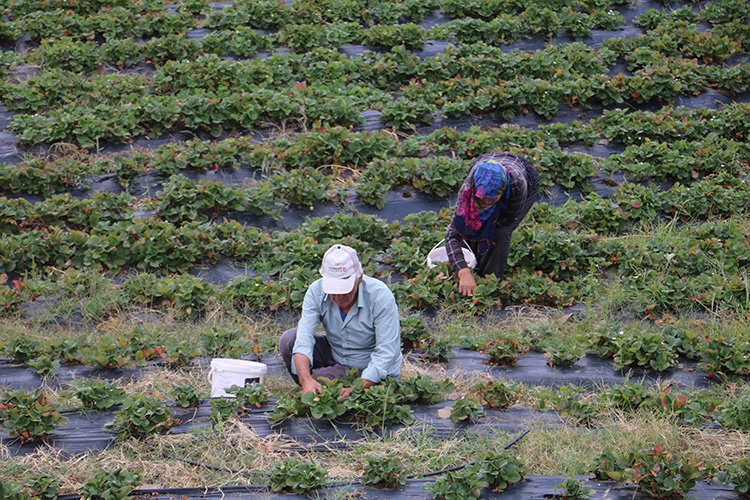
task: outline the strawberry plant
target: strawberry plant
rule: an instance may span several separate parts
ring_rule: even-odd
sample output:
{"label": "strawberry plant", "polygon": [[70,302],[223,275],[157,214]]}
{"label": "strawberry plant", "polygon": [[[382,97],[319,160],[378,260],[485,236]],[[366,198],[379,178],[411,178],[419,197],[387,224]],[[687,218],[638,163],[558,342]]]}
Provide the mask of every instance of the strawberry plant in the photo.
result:
{"label": "strawberry plant", "polygon": [[138,364],[142,364],[146,361],[153,361],[159,359],[165,351],[162,345],[162,340],[159,332],[151,332],[140,326],[136,326],[130,333],[118,338],[119,342],[126,342],[134,354],[134,359]]}
{"label": "strawberry plant", "polygon": [[364,484],[371,485],[380,488],[394,488],[406,485],[407,477],[400,457],[393,455],[387,455],[380,457],[368,457],[365,463],[363,473],[363,480]]}
{"label": "strawberry plant", "polygon": [[662,334],[673,349],[677,354],[691,360],[699,358],[700,354],[698,350],[699,344],[699,336],[697,332],[679,328],[671,324],[667,324],[662,329]]}
{"label": "strawberry plant", "polygon": [[444,401],[446,393],[454,389],[455,385],[450,380],[446,379],[440,382],[434,381],[429,375],[417,375],[419,376],[400,381],[402,386],[400,390],[406,400],[416,402],[422,404],[435,404]]}
{"label": "strawberry plant", "polygon": [[515,366],[518,356],[527,352],[528,348],[524,346],[520,338],[512,335],[503,335],[495,340],[488,343],[482,348],[482,352],[489,356],[488,363],[493,365],[502,366]]}
{"label": "strawberry plant", "polygon": [[131,66],[141,61],[142,57],[141,52],[141,48],[134,40],[128,39],[116,39],[108,41],[101,45],[101,51],[102,59],[107,62],[115,65],[121,68]]}
{"label": "strawberry plant", "polygon": [[237,329],[231,329],[219,326],[213,327],[201,334],[201,342],[205,353],[210,357],[224,357],[237,358],[251,351],[251,347],[248,341],[244,340],[242,331]]}
{"label": "strawberry plant", "polygon": [[554,498],[566,500],[584,500],[589,498],[596,491],[582,482],[571,477],[565,478],[561,483],[559,483],[554,486],[562,491],[555,494]]}
{"label": "strawberry plant", "polygon": [[326,471],[312,462],[304,463],[294,459],[287,459],[282,462],[275,462],[271,470],[270,481],[272,491],[277,492],[286,492],[298,495],[302,495],[319,488],[325,484]]}
{"label": "strawberry plant", "polygon": [[23,444],[47,439],[57,425],[66,423],[67,419],[61,416],[49,402],[43,392],[39,390],[32,393],[27,393],[23,391],[6,392],[0,399],[0,420],[9,433],[10,437],[17,438]]}
{"label": "strawberry plant", "polygon": [[63,37],[58,41],[42,40],[39,48],[36,54],[42,64],[47,67],[67,69],[74,72],[79,72],[90,71],[99,65],[99,50],[97,45],[91,43],[76,41],[68,37]]}
{"label": "strawberry plant", "polygon": [[29,491],[34,499],[45,500],[55,500],[59,497],[60,482],[57,478],[46,475],[31,476],[24,484],[24,488]]}
{"label": "strawberry plant", "polygon": [[175,405],[181,408],[188,408],[200,406],[201,399],[194,387],[187,385],[184,385],[173,388],[172,395],[175,401]]}
{"label": "strawberry plant", "polygon": [[450,417],[454,423],[467,422],[474,422],[485,415],[485,412],[482,404],[472,399],[465,397],[461,397],[455,401],[452,407]]}
{"label": "strawberry plant", "polygon": [[191,341],[187,340],[182,341],[173,341],[166,344],[162,358],[170,368],[181,368],[190,365],[191,361],[201,355],[200,349]]}
{"label": "strawberry plant", "polygon": [[415,168],[416,174],[411,180],[412,185],[418,190],[439,198],[444,198],[457,191],[462,184],[469,170],[469,165],[466,161],[449,158],[436,157],[419,161],[419,167]]}
{"label": "strawberry plant", "polygon": [[437,109],[435,105],[419,101],[413,101],[404,99],[400,99],[383,105],[381,118],[386,125],[399,129],[410,130],[416,130],[416,126],[420,124],[430,125],[433,121],[433,114]]}
{"label": "strawberry plant", "polygon": [[406,399],[400,391],[400,384],[395,380],[390,378],[368,389],[364,389],[360,378],[352,384],[354,389],[349,397],[345,402],[346,410],[361,421],[366,428],[371,429],[398,424],[409,425],[413,423],[414,419],[410,406],[398,404]]}
{"label": "strawberry plant", "polygon": [[420,26],[412,23],[406,24],[400,24],[375,26],[364,31],[363,36],[363,43],[366,45],[390,48],[397,46],[402,45],[408,49],[419,49],[423,46],[424,32]]}
{"label": "strawberry plant", "polygon": [[625,480],[624,472],[635,459],[634,452],[623,453],[607,448],[595,459],[591,467],[596,479],[603,480],[612,480],[622,482]]}
{"label": "strawberry plant", "polygon": [[613,358],[618,349],[618,339],[622,336],[624,332],[606,324],[597,327],[594,331],[589,334],[589,347],[597,355],[604,358]]}
{"label": "strawberry plant", "polygon": [[524,464],[520,459],[507,451],[498,452],[490,451],[481,454],[477,464],[480,468],[480,473],[487,482],[491,490],[496,493],[501,493],[514,484],[520,481],[524,476]]}
{"label": "strawberry plant", "polygon": [[133,354],[129,343],[126,339],[120,338],[116,338],[110,335],[106,335],[101,337],[95,345],[84,347],[83,352],[83,358],[86,363],[107,370],[115,370],[131,366],[133,361]]}
{"label": "strawberry plant", "polygon": [[31,496],[20,486],[15,484],[7,483],[4,481],[0,480],[0,497],[5,499],[12,500],[31,500]]}
{"label": "strawberry plant", "polygon": [[61,367],[59,360],[51,358],[45,355],[43,355],[29,361],[25,364],[32,369],[37,374],[44,379],[52,378],[55,374],[54,370]]}
{"label": "strawberry plant", "polygon": [[472,465],[453,472],[449,472],[442,476],[436,481],[426,486],[432,498],[443,500],[460,500],[479,499],[483,488],[487,486],[487,482],[481,473],[479,465]]}
{"label": "strawberry plant", "polygon": [[287,395],[279,398],[273,410],[269,417],[269,422],[272,426],[280,423],[291,417],[304,416],[307,410],[306,406],[300,399],[300,398],[293,395]]}
{"label": "strawberry plant", "polygon": [[85,409],[98,410],[107,410],[122,403],[125,397],[125,391],[113,383],[105,380],[89,379],[80,379],[71,383],[74,396],[79,399]]}
{"label": "strawberry plant", "polygon": [[293,170],[274,175],[267,181],[258,186],[258,190],[267,188],[277,196],[282,198],[294,205],[305,207],[310,209],[314,208],[314,204],[325,199],[330,180],[326,175],[319,171],[308,167]]}
{"label": "strawberry plant", "polygon": [[126,296],[138,303],[149,305],[172,306],[179,312],[189,318],[196,318],[202,314],[208,306],[208,302],[213,294],[213,287],[193,275],[179,275],[161,278],[152,274],[139,274],[128,279],[123,286]]}
{"label": "strawberry plant", "polygon": [[710,380],[715,376],[725,377],[729,375],[740,375],[750,373],[750,343],[739,338],[720,334],[714,334],[704,336],[703,342],[699,342],[698,349],[701,358],[700,369],[706,371]]}
{"label": "strawberry plant", "polygon": [[235,395],[236,400],[240,410],[245,411],[243,412],[249,411],[248,406],[258,409],[268,400],[268,392],[262,384],[254,382],[244,387],[233,386],[225,389],[226,393]]}
{"label": "strawberry plant", "polygon": [[623,473],[626,479],[637,484],[639,491],[657,499],[684,498],[695,485],[697,481],[705,476],[705,469],[702,463],[676,456],[662,445],[657,445],[652,450],[637,452],[637,460]]}
{"label": "strawberry plant", "polygon": [[215,429],[220,430],[223,428],[226,422],[238,416],[238,410],[240,403],[236,398],[213,398],[210,403],[210,416],[214,424]]}
{"label": "strawberry plant", "polygon": [[171,221],[205,220],[213,218],[221,212],[236,211],[244,211],[247,201],[247,195],[243,189],[230,187],[218,181],[211,182],[207,181],[196,182],[181,176],[172,176],[163,186],[163,190],[158,194],[159,204],[157,210],[161,216]]}
{"label": "strawberry plant", "polygon": [[549,366],[562,368],[569,367],[575,364],[584,356],[585,352],[582,347],[574,343],[570,343],[551,348],[545,353],[545,357]]}
{"label": "strawberry plant", "polygon": [[312,417],[318,419],[334,419],[346,413],[347,409],[344,398],[339,395],[340,385],[330,381],[323,386],[323,390],[319,393],[309,393],[302,395],[301,400],[307,406]]}
{"label": "strawberry plant", "polygon": [[492,380],[474,385],[472,391],[477,394],[483,405],[490,408],[505,409],[513,405],[520,399],[522,392],[522,388],[520,384],[506,384],[505,382]]}
{"label": "strawberry plant", "polygon": [[674,364],[676,355],[661,333],[647,331],[629,330],[619,337],[616,343],[616,350],[614,358],[614,367],[619,368],[626,366],[633,366],[649,368],[658,371],[666,370]]}
{"label": "strawberry plant", "polygon": [[568,386],[559,386],[558,391],[551,393],[549,398],[552,405],[561,415],[570,420],[577,425],[592,426],[596,415],[596,411],[594,403],[587,398],[583,388],[573,385]]}
{"label": "strawberry plant", "polygon": [[128,498],[132,490],[141,484],[141,478],[140,474],[127,471],[126,469],[117,468],[106,471],[99,472],[85,482],[82,488],[83,492],[82,498],[85,500],[111,500]]}
{"label": "strawberry plant", "polygon": [[595,460],[593,467],[597,479],[609,479],[621,482],[628,481],[633,483],[637,486],[639,491],[648,495],[652,498],[667,499],[684,498],[695,485],[697,480],[702,479],[706,474],[706,468],[702,463],[676,456],[663,445],[657,445],[653,449],[641,450],[631,450],[624,453],[607,450]]}
{"label": "strawberry plant", "polygon": [[688,393],[680,391],[675,391],[675,386],[667,385],[658,389],[657,393],[653,395],[643,403],[641,407],[653,409],[670,417],[678,419],[685,424],[698,427],[711,420],[720,401],[713,395],[707,391]]}
{"label": "strawberry plant", "polygon": [[274,40],[270,37],[263,35],[252,29],[245,27],[239,27],[232,31],[224,31],[212,32],[202,40],[202,46],[204,51],[213,53],[221,56],[232,55],[238,57],[247,58],[251,57],[261,50],[268,50],[272,48]]}
{"label": "strawberry plant", "polygon": [[11,358],[16,362],[21,363],[26,363],[38,357],[41,353],[41,348],[36,340],[28,337],[18,337],[11,340],[3,346],[3,353]]}
{"label": "strawberry plant", "polygon": [[717,413],[716,418],[725,428],[737,429],[746,432],[750,431],[750,394],[744,394],[740,396],[726,401],[722,405],[717,408]]}
{"label": "strawberry plant", "polygon": [[431,337],[423,339],[420,345],[420,355],[429,362],[438,363],[447,363],[449,360],[451,351],[453,347],[452,343],[448,340]]}
{"label": "strawberry plant", "polygon": [[117,412],[113,421],[104,427],[114,430],[121,439],[132,438],[141,439],[165,431],[179,422],[172,417],[168,408],[164,402],[147,396],[131,395],[123,401],[121,410]]}
{"label": "strawberry plant", "polygon": [[418,314],[413,314],[411,315],[402,317],[400,320],[400,327],[402,346],[403,350],[417,349],[423,340],[423,339],[428,338],[428,332],[426,324]]}
{"label": "strawberry plant", "polygon": [[739,493],[746,496],[750,493],[750,460],[746,459],[742,459],[731,465],[730,465],[716,474],[715,478],[717,482],[733,487]]}
{"label": "strawberry plant", "polygon": [[651,395],[649,390],[640,383],[636,383],[626,382],[626,383],[610,386],[606,388],[599,393],[599,400],[606,406],[610,406],[627,412],[631,412],[640,408],[642,404],[648,400]]}

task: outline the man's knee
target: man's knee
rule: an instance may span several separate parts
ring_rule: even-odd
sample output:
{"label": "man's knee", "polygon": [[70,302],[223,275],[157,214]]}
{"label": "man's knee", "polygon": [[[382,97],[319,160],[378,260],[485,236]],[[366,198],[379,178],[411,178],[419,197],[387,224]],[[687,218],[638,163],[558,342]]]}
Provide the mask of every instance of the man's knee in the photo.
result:
{"label": "man's knee", "polygon": [[283,359],[291,358],[294,345],[296,338],[296,328],[292,328],[284,332],[280,338],[279,343],[279,350],[281,355]]}

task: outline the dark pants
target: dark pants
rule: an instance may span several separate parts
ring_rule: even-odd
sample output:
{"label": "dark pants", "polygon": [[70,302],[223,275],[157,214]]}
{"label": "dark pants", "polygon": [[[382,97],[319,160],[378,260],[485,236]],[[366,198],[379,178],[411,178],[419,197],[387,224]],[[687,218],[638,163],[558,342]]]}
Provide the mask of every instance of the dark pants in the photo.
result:
{"label": "dark pants", "polygon": [[[333,357],[330,345],[326,336],[314,334],[315,344],[313,350],[313,364],[311,368],[313,377],[333,379],[344,377],[352,367],[340,364],[335,361]],[[299,385],[299,379],[291,370],[294,343],[295,343],[297,330],[294,328],[283,333],[279,341],[279,348],[281,355],[286,367],[294,381]],[[360,374],[362,370],[358,370]]]}

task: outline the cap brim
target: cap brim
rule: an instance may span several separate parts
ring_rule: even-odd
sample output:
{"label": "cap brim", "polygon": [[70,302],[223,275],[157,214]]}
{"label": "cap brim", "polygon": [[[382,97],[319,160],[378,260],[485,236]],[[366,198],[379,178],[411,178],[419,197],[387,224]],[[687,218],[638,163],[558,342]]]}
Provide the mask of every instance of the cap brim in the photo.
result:
{"label": "cap brim", "polygon": [[353,274],[346,278],[338,278],[322,277],[322,284],[323,292],[327,294],[334,294],[338,295],[350,293],[354,288],[354,284],[357,278],[356,274]]}

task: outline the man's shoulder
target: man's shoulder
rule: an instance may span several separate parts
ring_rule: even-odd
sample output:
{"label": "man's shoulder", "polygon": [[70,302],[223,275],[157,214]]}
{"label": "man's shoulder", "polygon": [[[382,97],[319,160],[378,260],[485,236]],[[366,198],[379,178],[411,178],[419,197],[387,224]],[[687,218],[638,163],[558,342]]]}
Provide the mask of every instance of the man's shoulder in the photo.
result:
{"label": "man's shoulder", "polygon": [[308,286],[307,293],[315,297],[322,297],[324,294],[322,287],[322,278],[319,278]]}
{"label": "man's shoulder", "polygon": [[379,279],[364,275],[363,278],[363,282],[369,295],[370,295],[372,299],[379,300],[389,300],[394,298],[394,296],[388,285]]}

